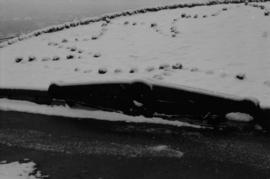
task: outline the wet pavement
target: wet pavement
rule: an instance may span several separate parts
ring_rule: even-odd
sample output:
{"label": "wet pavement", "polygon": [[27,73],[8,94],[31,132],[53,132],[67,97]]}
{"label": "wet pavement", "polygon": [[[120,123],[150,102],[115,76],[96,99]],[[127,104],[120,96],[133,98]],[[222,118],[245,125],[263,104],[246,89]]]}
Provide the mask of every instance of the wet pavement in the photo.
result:
{"label": "wet pavement", "polygon": [[107,122],[90,119],[84,119],[84,120],[60,117],[14,112],[6,112],[0,111],[0,161],[7,160],[8,162],[22,160],[26,158],[32,160],[38,164],[38,169],[51,178],[170,178],[269,178],[270,174],[270,135],[257,131],[210,131],[180,128],[160,125],[136,124],[117,122]]}

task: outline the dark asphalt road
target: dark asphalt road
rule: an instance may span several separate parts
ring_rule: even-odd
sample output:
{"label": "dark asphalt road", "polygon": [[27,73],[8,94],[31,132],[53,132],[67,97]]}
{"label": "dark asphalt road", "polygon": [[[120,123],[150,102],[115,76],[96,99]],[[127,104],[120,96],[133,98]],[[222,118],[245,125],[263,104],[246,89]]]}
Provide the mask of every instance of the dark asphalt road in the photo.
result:
{"label": "dark asphalt road", "polygon": [[201,131],[177,128],[166,126],[138,124],[132,124],[95,121],[90,119],[84,120],[66,118],[14,112],[0,112],[0,160],[15,161],[21,160],[27,158],[37,163],[39,168],[44,174],[48,174],[52,178],[124,178],[270,178],[270,135],[252,131],[247,132],[233,131],[227,132]]}

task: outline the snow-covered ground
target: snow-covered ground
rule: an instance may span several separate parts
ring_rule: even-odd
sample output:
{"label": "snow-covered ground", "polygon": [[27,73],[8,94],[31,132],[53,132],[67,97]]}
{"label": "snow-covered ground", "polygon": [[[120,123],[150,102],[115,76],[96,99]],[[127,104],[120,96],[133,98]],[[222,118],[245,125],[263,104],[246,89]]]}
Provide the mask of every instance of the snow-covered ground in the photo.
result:
{"label": "snow-covered ground", "polygon": [[0,178],[3,179],[38,179],[45,178],[45,176],[42,176],[41,172],[36,169],[36,164],[33,162],[22,162],[24,163],[18,162],[14,162],[8,163],[5,161],[0,161]]}
{"label": "snow-covered ground", "polygon": [[[186,8],[168,9],[155,12],[139,13],[128,16],[121,16],[113,19],[105,18],[103,20],[85,25],[81,25],[56,32],[43,34],[36,37],[32,37],[9,45],[2,44],[0,50],[0,87],[5,88],[47,89],[50,83],[57,81],[70,82],[87,82],[117,80],[148,79],[174,84],[178,84],[245,97],[253,97],[258,99],[263,107],[270,107],[270,17],[269,13],[270,2],[265,3],[237,4],[227,4]],[[254,4],[261,5],[265,8],[253,7]]]}

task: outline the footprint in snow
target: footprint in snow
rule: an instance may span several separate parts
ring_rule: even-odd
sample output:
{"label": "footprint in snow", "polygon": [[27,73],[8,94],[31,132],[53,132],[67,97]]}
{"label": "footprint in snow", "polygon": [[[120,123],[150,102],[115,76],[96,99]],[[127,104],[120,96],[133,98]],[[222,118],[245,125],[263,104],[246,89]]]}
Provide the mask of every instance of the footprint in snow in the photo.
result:
{"label": "footprint in snow", "polygon": [[93,71],[89,69],[90,70],[84,70],[83,73],[91,73]]}
{"label": "footprint in snow", "polygon": [[147,73],[148,72],[152,72],[156,69],[154,68],[156,67],[150,66],[145,69]]}
{"label": "footprint in snow", "polygon": [[181,63],[177,63],[173,65],[172,64],[172,69],[176,70],[177,69],[183,69],[183,65]]}
{"label": "footprint in snow", "polygon": [[23,57],[16,57],[15,60],[16,63],[19,63],[23,61]]}
{"label": "footprint in snow", "polygon": [[158,74],[153,76],[154,79],[163,80],[165,78],[161,75]]}
{"label": "footprint in snow", "polygon": [[192,72],[198,72],[200,70],[196,67],[194,67],[189,70]]}
{"label": "footprint in snow", "polygon": [[49,57],[43,57],[41,60],[41,61],[46,62],[46,61],[50,61],[52,59]]}
{"label": "footprint in snow", "polygon": [[247,78],[245,74],[244,73],[240,73],[236,75],[235,78],[239,80],[245,80]]}
{"label": "footprint in snow", "polygon": [[101,53],[98,52],[93,55],[94,58],[98,58],[101,57]]}
{"label": "footprint in snow", "polygon": [[224,78],[228,76],[228,74],[226,73],[221,73],[220,76],[222,78]]}
{"label": "footprint in snow", "polygon": [[61,43],[62,42],[63,43],[67,43],[69,41],[66,39],[62,39]]}
{"label": "footprint in snow", "polygon": [[36,59],[36,57],[31,55],[31,56],[28,57],[28,61],[31,62],[35,61]]}
{"label": "footprint in snow", "polygon": [[117,68],[117,69],[114,70],[114,73],[117,74],[122,73],[122,69]]}
{"label": "footprint in snow", "polygon": [[74,59],[76,57],[73,55],[67,55],[66,58],[67,60]]}
{"label": "footprint in snow", "polygon": [[170,67],[170,65],[168,64],[161,64],[159,67],[160,71],[161,70],[169,69]]}
{"label": "footprint in snow", "polygon": [[103,68],[99,68],[98,71],[99,74],[106,74],[108,71],[108,69],[104,67]]}
{"label": "footprint in snow", "polygon": [[134,74],[132,73],[137,73],[138,71],[138,69],[136,68],[131,68],[129,72],[129,73]]}
{"label": "footprint in snow", "polygon": [[214,71],[212,70],[207,70],[205,73],[209,75],[215,74],[214,73]]}

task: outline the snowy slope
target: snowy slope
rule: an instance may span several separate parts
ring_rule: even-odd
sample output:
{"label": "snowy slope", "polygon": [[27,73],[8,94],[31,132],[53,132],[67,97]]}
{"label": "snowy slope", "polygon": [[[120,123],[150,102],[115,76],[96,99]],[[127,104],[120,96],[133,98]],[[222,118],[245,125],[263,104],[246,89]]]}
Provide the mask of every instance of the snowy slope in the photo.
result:
{"label": "snowy slope", "polygon": [[0,87],[7,88],[47,89],[50,83],[57,81],[72,82],[86,82],[116,80],[149,79],[174,84],[184,85],[245,97],[253,97],[258,99],[263,107],[270,107],[270,15],[266,13],[270,11],[270,2],[265,3],[235,4],[227,4],[187,8],[167,9],[155,12],[136,13],[111,19],[107,18],[87,25],[80,25],[60,31],[51,33],[45,33],[38,36],[24,39],[15,43],[11,41],[7,44],[2,44],[0,50]]}

